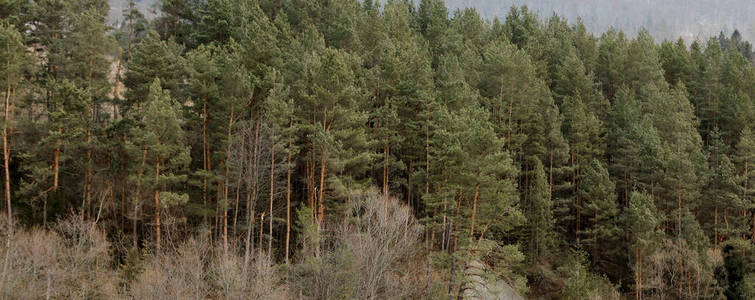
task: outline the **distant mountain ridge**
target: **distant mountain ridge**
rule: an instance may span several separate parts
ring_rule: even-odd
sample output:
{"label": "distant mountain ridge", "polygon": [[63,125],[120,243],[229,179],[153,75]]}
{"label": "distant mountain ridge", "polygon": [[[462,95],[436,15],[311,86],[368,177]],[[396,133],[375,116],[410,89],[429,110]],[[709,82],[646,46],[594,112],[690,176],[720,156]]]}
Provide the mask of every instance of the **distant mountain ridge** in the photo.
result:
{"label": "distant mountain ridge", "polygon": [[[631,35],[644,27],[658,40],[669,39],[674,40],[681,37],[688,41],[696,39],[705,40],[710,37],[716,36],[722,31],[728,35],[735,29],[739,30],[745,40],[755,41],[755,1],[748,0],[576,0],[446,0],[446,4],[451,12],[468,7],[476,8],[480,14],[490,19],[498,17],[504,19],[511,7],[525,5],[545,19],[555,13],[565,17],[572,23],[581,17],[589,31],[599,34],[612,27],[623,30]],[[111,7],[110,19],[112,24],[121,18],[123,8],[127,6],[128,0],[109,0]],[[161,0],[136,0],[138,8],[150,18],[153,5]]]}
{"label": "distant mountain ridge", "polygon": [[542,18],[550,17],[554,12],[575,23],[580,16],[590,31],[599,34],[613,27],[634,35],[640,28],[645,28],[657,39],[669,39],[674,40],[681,37],[687,40],[699,39],[704,40],[717,35],[722,31],[728,35],[738,28],[744,39],[751,41],[755,40],[755,1],[749,0],[587,0],[447,0],[446,3],[450,10],[467,7],[474,7],[484,16],[490,18],[497,17],[504,18],[512,6],[526,5],[533,11],[537,11]]}

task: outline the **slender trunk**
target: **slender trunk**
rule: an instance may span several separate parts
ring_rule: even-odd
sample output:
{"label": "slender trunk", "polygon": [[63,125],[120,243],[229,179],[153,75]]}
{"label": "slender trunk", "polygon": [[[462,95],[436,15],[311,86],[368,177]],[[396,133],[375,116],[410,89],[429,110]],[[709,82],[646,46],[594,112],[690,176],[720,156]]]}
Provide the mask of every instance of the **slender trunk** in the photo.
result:
{"label": "slender trunk", "polygon": [[224,161],[225,169],[223,195],[224,202],[223,205],[223,242],[224,256],[227,256],[228,242],[228,193],[229,185],[228,187],[229,175],[229,166],[231,150],[232,129],[234,120],[234,107],[235,106],[231,105],[231,110],[228,124],[227,133],[227,146],[226,157]]}
{"label": "slender trunk", "polygon": [[[238,214],[239,208],[240,193],[242,177],[240,171],[237,179],[235,195],[235,206],[234,211],[232,231],[232,235],[235,240],[236,234]],[[243,138],[241,139],[242,143],[240,149],[245,149],[246,145],[246,139]],[[244,164],[245,159],[241,158],[240,163],[239,170],[243,170]]]}
{"label": "slender trunk", "polygon": [[426,125],[425,140],[426,144],[425,146],[426,154],[425,179],[425,195],[429,194],[430,178],[429,172],[430,170],[430,166],[429,159],[430,161],[429,146],[429,125]]}
{"label": "slender trunk", "polygon": [[382,186],[383,186],[382,192],[383,196],[387,196],[388,192],[388,182],[389,184],[388,175],[389,177],[388,163],[390,147],[390,144],[386,143],[384,150],[383,174]]}
{"label": "slender trunk", "polygon": [[413,200],[413,187],[412,183],[413,163],[413,159],[410,159],[409,163],[409,167],[407,179],[407,189],[408,197],[407,201],[409,205],[412,209],[414,209]]}
{"label": "slender trunk", "polygon": [[578,167],[577,171],[576,188],[576,201],[577,205],[576,212],[576,234],[579,238],[579,234],[581,225],[581,207],[582,203],[581,194],[580,180],[579,178],[581,175],[581,171]]}
{"label": "slender trunk", "polygon": [[[202,122],[202,141],[203,163],[203,168],[205,172],[203,176],[202,196],[203,198],[203,206],[206,210],[208,199],[208,176],[210,171],[209,166],[209,159],[210,159],[208,151],[208,137],[207,126],[208,122],[207,109],[207,99],[206,95],[203,99]],[[208,225],[206,211],[203,215],[203,222]]]}
{"label": "slender trunk", "polygon": [[269,236],[268,243],[268,255],[272,255],[272,241],[273,211],[274,190],[275,166],[275,151],[274,144],[271,148],[271,156],[270,179],[270,187],[269,210],[269,217],[268,232]]}
{"label": "slender trunk", "polygon": [[[9,77],[8,81],[4,106],[5,113],[4,114],[3,143],[4,176],[5,176],[4,184],[5,190],[5,197],[7,209],[8,235],[8,243],[10,243],[10,237],[12,233],[13,226],[10,187],[9,161],[10,157],[10,152],[8,138],[9,133],[8,131],[10,115],[10,106],[12,90]],[[9,247],[7,251],[10,251]],[[8,64],[10,64],[9,60]]]}
{"label": "slender trunk", "polygon": [[120,167],[121,183],[121,222],[124,227],[125,225],[125,217],[127,213],[126,208],[126,167],[125,152],[121,151],[121,163]]}
{"label": "slender trunk", "polygon": [[160,211],[159,186],[160,166],[160,162],[161,161],[157,160],[155,166],[155,181],[157,185],[154,192],[155,210],[156,235],[156,246],[157,252],[161,252],[161,234]]}
{"label": "slender trunk", "polygon": [[291,196],[291,175],[292,171],[291,164],[292,155],[291,151],[291,140],[289,137],[289,144],[287,156],[287,181],[286,204],[286,231],[285,254],[285,261],[288,266],[289,260],[289,253],[290,231],[290,226],[291,202],[290,204]]}
{"label": "slender trunk", "polygon": [[59,164],[60,158],[59,160],[61,150],[60,145],[56,145],[56,150],[55,148],[54,152],[53,181],[53,191],[57,191],[59,179]]}
{"label": "slender trunk", "polygon": [[248,218],[247,235],[245,253],[245,266],[248,266],[251,251],[251,247],[253,247],[252,241],[253,219],[255,218],[254,209],[254,203],[256,200],[257,187],[258,175],[258,160],[259,138],[259,118],[255,122],[254,141],[254,145],[253,162],[252,166],[253,170],[253,176],[251,181],[252,187],[252,192],[251,197],[248,198],[247,208]]}
{"label": "slender trunk", "polygon": [[[115,99],[119,98],[118,91],[119,93],[119,86],[120,82],[119,81],[123,63],[124,58],[124,54],[122,53],[121,52],[114,79],[114,84],[112,93],[112,97]],[[118,105],[113,105],[113,118],[115,119],[117,115],[116,109]]]}
{"label": "slender trunk", "polygon": [[134,237],[133,240],[133,245],[136,250],[138,247],[138,229],[137,227],[139,208],[141,193],[142,178],[146,164],[147,148],[143,149],[143,155],[140,169],[138,175],[136,192],[139,194],[134,200],[134,209],[133,214],[134,214],[132,222],[132,229]]}
{"label": "slender trunk", "polygon": [[551,150],[549,156],[549,200],[551,200],[552,202],[553,186],[553,150]]}
{"label": "slender trunk", "polygon": [[265,213],[263,212],[260,217],[260,226],[259,239],[258,246],[259,254],[262,255],[262,248],[263,250],[262,243],[263,235],[264,221]]}
{"label": "slender trunk", "polygon": [[722,240],[726,238],[728,238],[729,231],[728,212],[728,206],[726,207],[724,207],[724,213],[723,217],[725,225],[725,233],[723,237],[722,236]]}
{"label": "slender trunk", "polygon": [[677,216],[677,232],[680,236],[681,234],[681,204],[682,198],[681,200],[681,195],[677,195],[677,211],[678,209]]}
{"label": "slender trunk", "polygon": [[321,154],[320,163],[320,180],[318,200],[318,231],[321,230],[322,224],[324,217],[324,205],[323,200],[325,187],[326,165],[326,151],[323,147]]}
{"label": "slender trunk", "polygon": [[718,206],[715,206],[714,209],[714,250],[717,250],[718,240]]}
{"label": "slender trunk", "polygon": [[597,233],[599,224],[598,215],[598,211],[599,210],[595,209],[594,214],[594,218],[593,239],[593,256],[594,260],[597,257],[598,247],[599,244],[597,238]]}
{"label": "slender trunk", "polygon": [[640,299],[641,288],[640,277],[640,263],[639,259],[640,259],[639,247],[637,247],[635,253],[635,262],[636,266],[635,275],[635,296],[636,300]]}
{"label": "slender trunk", "polygon": [[[92,156],[92,129],[94,118],[94,110],[93,95],[89,95],[87,127],[87,137],[86,141],[87,145],[87,149],[86,153],[87,159],[85,174],[85,207],[87,218],[91,218],[91,203],[93,167]],[[94,53],[92,49],[89,56],[89,61],[88,88],[91,92],[94,68],[93,63]],[[93,50],[93,39],[90,39],[90,46]]]}
{"label": "slender trunk", "polygon": [[479,190],[480,182],[479,184],[480,171],[478,171],[477,174],[477,181],[473,198],[473,208],[472,212],[471,221],[470,236],[474,237],[474,232],[475,222],[476,212],[479,194]]}
{"label": "slender trunk", "polygon": [[[511,133],[513,129],[513,117],[512,119],[513,111],[513,97],[509,97],[509,106],[508,117],[507,140],[507,150],[511,150],[512,146],[511,145],[511,138],[512,134]],[[505,83],[504,76],[505,75],[501,74],[500,91],[500,100],[501,104],[503,104],[504,98],[504,91]]]}

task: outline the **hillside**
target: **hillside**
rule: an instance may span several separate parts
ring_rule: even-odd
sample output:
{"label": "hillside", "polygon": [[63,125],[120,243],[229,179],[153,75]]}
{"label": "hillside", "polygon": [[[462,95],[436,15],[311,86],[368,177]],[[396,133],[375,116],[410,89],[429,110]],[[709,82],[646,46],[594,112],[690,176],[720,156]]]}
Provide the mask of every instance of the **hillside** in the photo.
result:
{"label": "hillside", "polygon": [[[575,22],[578,18],[582,18],[586,26],[591,32],[601,33],[613,26],[629,33],[636,33],[638,29],[644,27],[657,39],[675,39],[682,36],[685,40],[704,39],[717,35],[722,31],[729,34],[737,28],[746,40],[755,41],[755,1],[741,0],[718,1],[714,0],[673,0],[661,1],[645,0],[639,1],[631,0],[461,0],[446,0],[446,4],[451,11],[468,7],[476,8],[486,18],[504,18],[512,6],[526,5],[532,10],[538,12],[541,17],[549,17],[555,13]],[[129,0],[109,0],[111,7],[110,19],[115,20],[121,17],[121,10]],[[149,14],[153,5],[160,0],[137,0],[138,5],[143,12]],[[421,0],[415,0],[417,4]]]}
{"label": "hillside", "polygon": [[601,33],[611,27],[618,28],[630,33],[636,33],[639,28],[644,27],[657,39],[675,39],[682,36],[685,40],[706,39],[723,31],[730,34],[734,29],[738,29],[746,40],[755,40],[755,1],[743,0],[729,0],[725,1],[709,0],[668,0],[664,1],[644,0],[496,0],[446,0],[447,5],[452,8],[474,7],[486,17],[504,17],[512,6],[526,5],[531,9],[538,12],[541,16],[548,17],[555,13],[574,21],[580,16],[589,30],[596,33]]}

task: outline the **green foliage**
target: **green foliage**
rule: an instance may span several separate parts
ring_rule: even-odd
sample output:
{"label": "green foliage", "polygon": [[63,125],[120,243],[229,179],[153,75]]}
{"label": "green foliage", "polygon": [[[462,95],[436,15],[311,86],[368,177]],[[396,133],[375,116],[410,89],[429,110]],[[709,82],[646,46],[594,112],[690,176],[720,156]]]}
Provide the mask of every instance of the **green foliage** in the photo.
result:
{"label": "green foliage", "polygon": [[[611,28],[596,38],[581,20],[573,23],[558,15],[544,19],[526,7],[512,7],[505,20],[486,20],[474,9],[449,10],[447,1],[163,0],[156,18],[148,21],[130,0],[122,22],[112,28],[106,22],[107,0],[0,0],[0,81],[8,115],[8,173],[13,212],[23,224],[46,226],[68,210],[105,227],[121,265],[122,287],[137,299],[152,287],[177,295],[224,297],[294,293],[313,298],[441,298],[465,293],[468,266],[481,264],[487,280],[504,281],[526,296],[564,298],[617,297],[617,291],[648,297],[704,298],[749,296],[755,262],[746,256],[753,251],[755,136],[750,125],[755,121],[755,76],[752,47],[738,32],[703,41],[656,42],[645,29],[627,34]],[[197,234],[219,251],[195,247],[200,242],[190,241],[177,248],[183,253],[159,252],[148,259],[140,249],[158,225],[145,220],[152,213],[162,213],[165,244]],[[272,268],[285,248],[290,253],[285,286]],[[176,272],[178,280],[164,276],[188,262],[204,267]],[[130,237],[136,249],[125,254],[119,244]],[[291,233],[290,207],[297,209],[298,227]],[[381,197],[357,192],[382,187]],[[252,244],[268,239],[271,253]],[[262,252],[239,263],[239,253]],[[184,289],[173,281],[197,288]]]}

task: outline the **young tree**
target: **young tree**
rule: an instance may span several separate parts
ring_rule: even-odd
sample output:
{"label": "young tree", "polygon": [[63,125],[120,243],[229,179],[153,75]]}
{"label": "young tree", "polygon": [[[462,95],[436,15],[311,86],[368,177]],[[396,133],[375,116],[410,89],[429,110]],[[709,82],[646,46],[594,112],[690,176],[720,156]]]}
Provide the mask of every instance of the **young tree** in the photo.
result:
{"label": "young tree", "polygon": [[530,229],[530,233],[529,241],[531,252],[532,261],[536,263],[541,261],[548,256],[555,254],[553,251],[557,244],[556,241],[557,236],[554,230],[553,204],[549,189],[545,171],[541,162],[536,159],[533,170],[534,176],[529,198],[531,202],[530,206],[530,210],[527,215]]}
{"label": "young tree", "polygon": [[[285,261],[288,265],[289,260],[291,233],[291,208],[292,186],[292,174],[295,167],[295,162],[292,158],[299,152],[299,147],[295,142],[298,132],[299,120],[295,119],[295,106],[292,98],[289,98],[289,89],[284,86],[282,80],[275,83],[271,92],[266,99],[265,106],[266,116],[279,143],[273,145],[272,153],[280,150],[275,148],[279,146],[286,157],[285,165],[283,166],[286,170],[286,222],[285,245]],[[269,233],[272,239],[272,225]],[[272,218],[272,201],[270,215]]]}
{"label": "young tree", "polygon": [[649,194],[633,191],[631,197],[628,209],[626,210],[624,218],[631,236],[631,244],[630,248],[634,253],[632,261],[633,266],[635,286],[634,287],[637,299],[642,299],[645,287],[642,284],[651,277],[644,273],[648,271],[650,262],[646,260],[650,255],[658,241],[659,235],[657,228],[662,220],[656,213],[656,209],[652,198]]}
{"label": "young tree", "polygon": [[[752,168],[755,164],[755,136],[749,126],[744,128],[740,134],[740,140],[736,147],[736,151],[734,159],[738,173],[741,177],[740,186],[740,198],[745,209],[739,213],[744,217],[755,207],[755,191],[752,189],[755,188],[755,173]],[[753,215],[753,219],[748,223],[751,230],[750,235],[752,239],[755,239],[755,215]]]}
{"label": "young tree", "polygon": [[582,176],[582,184],[584,187],[581,191],[583,200],[582,207],[582,211],[590,222],[586,222],[586,226],[581,232],[582,242],[592,248],[591,251],[592,261],[602,270],[606,270],[607,265],[614,261],[618,251],[620,248],[616,246],[620,232],[617,221],[618,212],[618,206],[615,185],[611,179],[607,170],[598,160],[593,160]]}
{"label": "young tree", "polygon": [[174,206],[184,204],[188,201],[188,195],[174,190],[174,187],[186,181],[186,169],[190,161],[189,151],[184,142],[183,119],[181,115],[181,106],[170,95],[168,91],[163,89],[160,79],[156,79],[150,87],[149,95],[144,105],[140,126],[135,129],[134,136],[138,138],[141,145],[153,166],[154,178],[151,182],[151,188],[154,194],[155,224],[155,248],[159,252],[161,248],[161,211]]}

